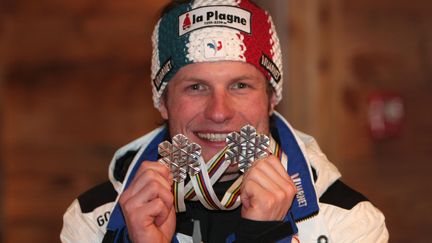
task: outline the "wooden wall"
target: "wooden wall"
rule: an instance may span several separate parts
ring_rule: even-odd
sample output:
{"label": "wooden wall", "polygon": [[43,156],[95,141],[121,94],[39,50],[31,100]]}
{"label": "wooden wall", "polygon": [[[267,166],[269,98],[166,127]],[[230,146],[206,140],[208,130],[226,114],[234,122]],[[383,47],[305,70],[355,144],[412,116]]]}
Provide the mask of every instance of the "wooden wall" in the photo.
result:
{"label": "wooden wall", "polygon": [[[297,127],[314,135],[328,156],[341,170],[344,180],[370,198],[385,213],[390,234],[390,242],[428,242],[432,239],[431,224],[429,219],[432,215],[432,198],[428,192],[431,188],[430,175],[432,154],[430,148],[432,140],[432,117],[428,107],[432,100],[431,64],[432,59],[431,18],[432,5],[431,1],[398,1],[377,0],[348,1],[334,0],[303,1],[291,0],[289,6],[289,84],[289,101],[287,113],[290,121]],[[368,98],[374,91],[395,93],[401,95],[405,102],[405,118],[402,133],[398,136],[385,139],[373,139],[368,130]]]}
{"label": "wooden wall", "polygon": [[160,122],[159,114],[153,109],[149,82],[150,72],[149,57],[151,53],[150,35],[160,8],[166,1],[58,1],[44,0],[35,2],[6,0],[1,2],[0,9],[3,13],[0,28],[0,68],[2,117],[1,178],[2,189],[1,202],[3,242],[59,242],[59,235],[62,224],[62,215],[74,198],[90,187],[107,179],[107,167],[112,155],[117,148],[147,132]]}
{"label": "wooden wall", "polygon": [[[41,0],[36,2],[4,0],[0,3],[0,116],[1,120],[0,181],[0,242],[57,242],[62,222],[62,214],[77,195],[93,185],[106,179],[108,163],[114,151],[119,147],[153,128],[160,120],[150,101],[149,71],[150,35],[159,8],[168,1],[65,1]],[[432,5],[429,1],[377,0],[348,1],[336,0],[291,0],[283,4],[279,0],[265,1],[266,6],[278,14],[277,21],[284,21],[281,39],[287,63],[284,103],[280,107],[280,111],[287,116],[294,126],[315,136],[328,156],[340,169],[346,181],[366,194],[386,215],[392,242],[428,242],[432,237],[430,230],[432,197],[427,195],[431,184],[429,178],[431,156],[432,118],[427,105],[431,102],[432,83],[431,66],[432,43],[431,18]],[[367,130],[367,98],[372,90],[392,91],[402,95],[406,103],[406,119],[401,137],[385,140],[373,140]]]}
{"label": "wooden wall", "polygon": [[[380,3],[370,1],[369,6],[364,3],[356,3],[346,4],[342,9],[345,16],[350,16],[351,21],[345,23],[345,33],[341,41],[347,43],[343,57],[346,61],[344,78],[348,81],[343,93],[357,93],[360,100],[373,90],[380,90],[398,93],[404,98],[406,107],[405,127],[401,136],[391,139],[371,142],[364,145],[370,152],[370,157],[362,156],[346,158],[345,175],[363,174],[364,184],[353,182],[370,195],[379,204],[386,215],[393,242],[427,242],[432,239],[431,222],[428,218],[432,215],[432,198],[428,192],[431,188],[430,176],[432,155],[430,148],[432,141],[432,115],[427,107],[432,101],[432,78],[431,74],[432,48],[431,14],[432,6],[431,1],[387,1]],[[338,125],[347,129],[359,129],[363,124],[357,120],[366,114],[357,113],[356,115],[342,119]],[[334,146],[350,144],[350,139],[346,137]],[[348,114],[354,114],[346,106],[346,101],[340,104]]]}

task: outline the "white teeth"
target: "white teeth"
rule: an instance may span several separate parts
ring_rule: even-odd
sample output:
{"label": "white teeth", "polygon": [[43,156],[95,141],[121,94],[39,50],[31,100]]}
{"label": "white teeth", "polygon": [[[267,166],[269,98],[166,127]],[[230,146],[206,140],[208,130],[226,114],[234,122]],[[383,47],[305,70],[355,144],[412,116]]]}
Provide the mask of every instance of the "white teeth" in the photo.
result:
{"label": "white teeth", "polygon": [[220,142],[225,141],[228,134],[214,133],[197,133],[198,137],[200,137],[202,139],[208,140],[214,142]]}

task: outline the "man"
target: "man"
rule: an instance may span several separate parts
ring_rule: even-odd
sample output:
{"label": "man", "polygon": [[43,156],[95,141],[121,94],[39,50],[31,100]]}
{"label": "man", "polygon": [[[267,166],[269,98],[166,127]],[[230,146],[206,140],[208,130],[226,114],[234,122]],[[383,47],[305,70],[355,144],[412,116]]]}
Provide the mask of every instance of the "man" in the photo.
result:
{"label": "man", "polygon": [[[327,159],[312,138],[293,129],[274,109],[282,97],[282,67],[279,43],[270,15],[248,0],[229,0],[221,1],[175,1],[165,12],[155,28],[153,38],[152,82],[154,104],[168,124],[153,131],[119,150],[110,165],[110,181],[83,194],[73,203],[65,214],[61,238],[63,242],[274,242],[387,242],[388,235],[383,216],[367,199],[341,182],[339,172]],[[177,134],[184,134],[190,143],[201,145],[200,173],[191,175],[182,182],[170,170],[170,164],[158,163],[158,145],[167,139],[175,144],[177,138],[170,139]],[[243,132],[244,125],[251,125],[258,133],[270,136],[270,146],[266,151],[271,155],[259,157],[247,170],[239,170],[238,163],[227,163],[223,156],[227,154],[227,136],[232,132]]]}

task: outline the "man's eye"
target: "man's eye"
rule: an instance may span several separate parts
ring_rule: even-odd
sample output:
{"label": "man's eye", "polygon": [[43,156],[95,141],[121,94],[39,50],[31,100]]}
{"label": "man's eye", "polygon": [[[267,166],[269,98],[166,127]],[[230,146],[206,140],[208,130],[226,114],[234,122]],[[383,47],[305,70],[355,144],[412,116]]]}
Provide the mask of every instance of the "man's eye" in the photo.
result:
{"label": "man's eye", "polygon": [[241,82],[237,82],[239,83],[235,83],[233,86],[233,88],[238,89],[244,89],[248,87],[249,87],[248,84]]}
{"label": "man's eye", "polygon": [[189,89],[192,90],[203,90],[204,88],[205,87],[201,84],[200,84],[196,83],[198,84],[193,84],[189,86]]}

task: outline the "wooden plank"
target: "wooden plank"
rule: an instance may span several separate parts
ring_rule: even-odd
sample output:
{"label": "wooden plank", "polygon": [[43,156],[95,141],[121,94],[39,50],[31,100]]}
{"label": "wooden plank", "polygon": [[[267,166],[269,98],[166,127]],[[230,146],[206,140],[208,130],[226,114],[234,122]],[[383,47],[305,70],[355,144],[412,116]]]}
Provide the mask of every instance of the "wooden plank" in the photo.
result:
{"label": "wooden plank", "polygon": [[[149,19],[146,12],[158,12],[154,9],[164,2],[137,2],[124,4],[117,9],[121,4],[108,2],[103,5],[80,1],[60,3],[44,1],[35,6],[23,3],[8,5],[8,15],[3,20],[0,30],[0,72],[2,101],[1,173],[0,224],[2,231],[0,242],[58,242],[62,221],[62,215],[75,197],[91,187],[107,179],[107,166],[115,150],[160,124],[160,116],[151,103],[150,68],[149,60],[151,54],[150,37],[155,19]],[[50,9],[57,6],[57,12],[39,11],[45,8]],[[139,11],[140,7],[145,7],[145,11]]]}

